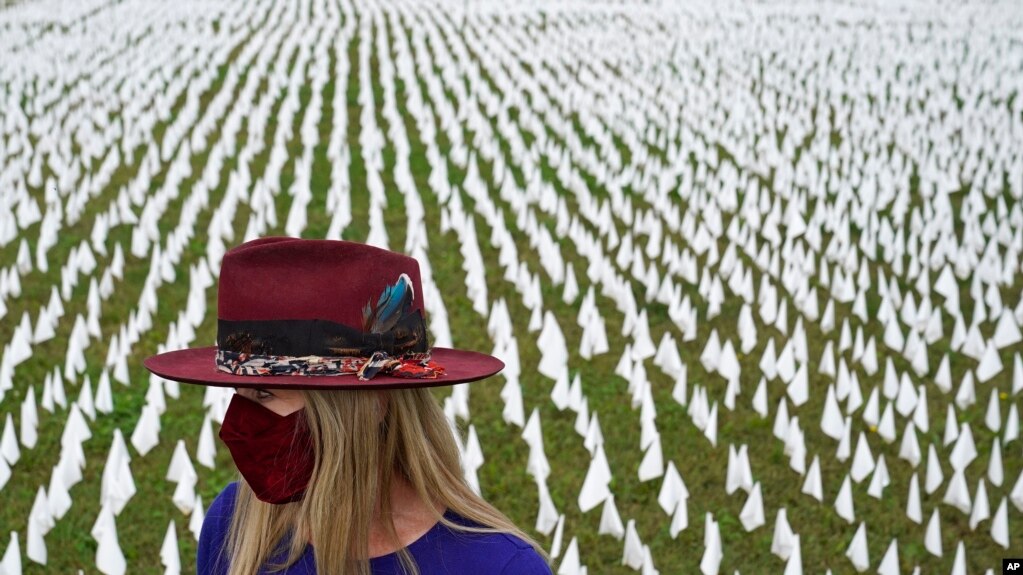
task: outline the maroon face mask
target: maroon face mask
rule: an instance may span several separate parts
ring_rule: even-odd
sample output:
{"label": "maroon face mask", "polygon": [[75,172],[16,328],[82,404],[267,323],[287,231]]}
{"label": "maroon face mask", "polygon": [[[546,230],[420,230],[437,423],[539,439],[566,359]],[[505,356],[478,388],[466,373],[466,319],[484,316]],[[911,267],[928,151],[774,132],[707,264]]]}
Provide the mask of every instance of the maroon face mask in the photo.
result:
{"label": "maroon face mask", "polygon": [[219,436],[229,449],[239,471],[260,500],[272,504],[280,504],[301,500],[311,478],[314,460],[311,439],[302,409],[285,416],[279,415],[256,402],[237,393],[232,399],[226,412]]}

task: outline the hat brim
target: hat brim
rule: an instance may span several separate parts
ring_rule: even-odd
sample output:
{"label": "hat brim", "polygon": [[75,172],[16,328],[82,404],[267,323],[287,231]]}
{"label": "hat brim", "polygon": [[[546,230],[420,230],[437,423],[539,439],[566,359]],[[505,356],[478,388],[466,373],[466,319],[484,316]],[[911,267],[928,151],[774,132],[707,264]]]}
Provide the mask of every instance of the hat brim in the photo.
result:
{"label": "hat brim", "polygon": [[432,348],[432,360],[444,368],[444,374],[434,378],[415,379],[378,375],[367,381],[361,381],[354,375],[313,376],[305,375],[262,375],[252,376],[231,374],[217,369],[215,363],[217,346],[208,346],[170,351],[150,356],[143,361],[144,366],[159,377],[186,383],[210,386],[251,388],[256,387],[271,387],[314,390],[319,389],[385,389],[444,386],[480,380],[496,374],[504,368],[504,364],[500,359],[484,353],[439,347]]}

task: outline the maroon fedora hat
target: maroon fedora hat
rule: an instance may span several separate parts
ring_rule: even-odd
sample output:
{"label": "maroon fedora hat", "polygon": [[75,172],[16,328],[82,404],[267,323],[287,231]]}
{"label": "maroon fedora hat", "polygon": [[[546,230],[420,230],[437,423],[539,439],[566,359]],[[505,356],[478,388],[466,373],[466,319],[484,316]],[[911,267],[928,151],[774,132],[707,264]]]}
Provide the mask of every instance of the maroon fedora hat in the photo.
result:
{"label": "maroon fedora hat", "polygon": [[219,275],[217,345],[169,351],[145,358],[144,366],[159,377],[188,383],[226,387],[284,387],[298,389],[375,389],[437,386],[476,381],[498,373],[505,366],[501,360],[485,353],[429,346],[419,266],[414,258],[361,243],[273,236],[254,239],[229,250],[223,257]]}

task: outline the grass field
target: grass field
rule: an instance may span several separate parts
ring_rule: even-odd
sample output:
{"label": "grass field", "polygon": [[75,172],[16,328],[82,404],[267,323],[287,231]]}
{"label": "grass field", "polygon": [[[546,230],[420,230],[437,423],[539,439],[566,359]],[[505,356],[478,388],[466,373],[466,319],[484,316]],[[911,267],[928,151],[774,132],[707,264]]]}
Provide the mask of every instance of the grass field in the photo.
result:
{"label": "grass field", "polygon": [[[112,383],[114,412],[90,419],[83,480],[70,490],[74,504],[46,536],[48,563],[24,562],[24,574],[94,572],[101,478],[115,429],[130,439],[153,383],[141,360],[169,343],[206,346],[216,338],[217,289],[205,289],[206,312],[191,342],[177,342],[194,266],[255,235],[285,235],[294,201],[309,192],[301,237],[328,238],[339,201],[351,204],[340,238],[359,241],[381,237],[396,252],[423,246],[457,347],[490,352],[495,344],[467,293],[464,245],[451,221],[471,220],[484,266],[487,309],[505,300],[520,354],[525,415],[540,410],[553,502],[565,516],[561,552],[573,537],[589,573],[624,573],[622,540],[598,533],[601,508],[582,514],[576,501],[590,462],[572,410],[558,410],[549,397],[555,382],[535,370],[541,359],[524,285],[539,277],[542,311],[553,312],[568,344],[570,373],[579,374],[590,413],[598,413],[622,522],[632,518],[660,573],[697,573],[704,551],[704,516],[712,513],[722,537],[721,573],[775,573],[786,563],[770,552],[777,510],[785,508],[807,573],[853,573],[845,553],[861,520],[867,524],[870,571],[874,573],[894,537],[902,571],[950,572],[961,540],[968,573],[981,573],[1023,550],[1022,503],[1008,502],[1009,550],[991,540],[991,518],[970,529],[969,515],[941,502],[952,476],[945,436],[947,406],[972,430],[979,456],[964,471],[972,502],[983,481],[993,516],[1023,473],[1023,454],[1005,430],[1020,403],[1013,370],[1023,348],[1018,341],[997,350],[1003,369],[976,387],[976,400],[964,408],[954,402],[961,384],[980,364],[954,341],[955,316],[942,310],[942,336],[926,347],[928,370],[919,376],[903,354],[884,345],[886,325],[878,316],[890,284],[901,292],[892,304],[944,305],[932,286],[955,255],[930,256],[951,238],[969,273],[955,276],[964,326],[991,340],[1004,311],[1023,324],[1021,175],[1023,136],[1021,12],[1010,3],[955,8],[972,27],[929,9],[876,7],[800,5],[527,4],[258,2],[163,3],[91,1],[61,13],[50,3],[21,2],[0,13],[0,186],[4,206],[15,214],[33,201],[59,225],[40,271],[36,254],[46,227],[40,220],[14,232],[0,250],[0,266],[19,277],[20,294],[5,294],[0,341],[11,342],[25,312],[35,327],[72,254],[89,245],[97,264],[92,274],[78,274],[52,338],[32,345],[32,357],[16,366],[0,406],[20,436],[21,404],[31,390],[39,402],[48,373],[63,372],[75,318],[89,318],[90,280],[101,281],[119,244],[126,262],[96,317],[102,335],[88,338],[85,370],[63,383],[70,403],[88,380],[94,393],[114,338],[136,322],[150,281],[157,300],[151,323],[127,353],[130,384]],[[891,480],[880,499],[868,495],[869,478],[853,485],[854,523],[837,516],[834,503],[851,462],[836,458],[837,443],[820,431],[827,389],[835,380],[820,371],[827,344],[856,376],[864,398],[883,389],[887,361],[925,391],[930,429],[916,432],[924,457],[916,468],[898,455],[908,418],[895,415],[898,439],[887,443],[857,408],[851,414],[852,449],[863,431],[875,459],[883,453]],[[665,463],[673,461],[688,487],[689,527],[673,539],[657,499],[662,478],[640,482],[640,411],[632,407],[628,381],[613,373],[633,336],[622,329],[635,318],[617,306],[606,277],[618,278],[647,315],[654,344],[670,333],[687,368],[688,395],[701,386],[717,409],[717,442],[713,445],[671,394],[677,382],[645,359]],[[181,383],[179,397],[167,396],[158,446],[144,456],[129,446],[137,492],[115,520],[129,572],[162,573],[158,555],[169,523],[175,521],[184,573],[194,573],[195,541],[165,475],[178,438],[194,459],[204,413],[202,388]],[[521,427],[504,422],[499,376],[470,385],[470,413],[486,459],[478,474],[484,496],[549,547],[554,537],[535,531],[538,501]],[[28,514],[58,461],[68,407],[40,408],[38,445],[25,447],[0,495],[0,533],[17,532],[24,555]],[[766,381],[768,417],[752,407],[767,346],[780,351],[797,334],[797,321],[806,334],[809,401],[796,406],[779,378]],[[766,524],[748,533],[738,519],[747,495],[724,491],[729,447],[748,446],[753,479],[761,484]],[[824,501],[810,497],[773,430],[780,401],[805,435],[806,465],[819,455]],[[785,331],[764,321],[759,303],[736,293],[720,257],[731,248],[758,295],[771,285],[787,308]],[[733,410],[725,406],[727,381],[699,361],[711,332],[736,347],[740,390]],[[585,360],[579,351],[584,329],[575,320],[591,287],[605,325],[610,351]],[[697,309],[697,336],[692,342],[649,288],[651,269]],[[945,481],[934,493],[921,492],[922,524],[906,518],[907,493],[914,472],[923,484],[931,444],[939,454]],[[204,507],[238,474],[218,439],[215,470],[196,465]],[[839,351],[843,323],[876,343],[879,371],[872,376],[850,348]],[[579,295],[566,304],[553,277],[549,237],[578,281]],[[833,294],[834,269],[862,289],[866,321]],[[796,205],[809,231],[785,240],[791,220],[783,219],[774,243],[765,216]],[[924,530],[934,508],[940,508],[942,557],[925,550]],[[757,341],[749,353],[738,352],[743,303],[750,303]],[[833,301],[834,329],[805,314],[804,280],[822,313]],[[694,257],[701,279],[693,283],[671,268],[671,251]],[[514,240],[517,282],[507,280],[496,236]],[[141,219],[95,234],[122,201]],[[408,201],[420,197],[425,238],[410,236]],[[988,461],[999,437],[1005,481],[992,483]],[[136,227],[156,233],[141,258],[131,250]],[[947,357],[953,389],[945,394],[934,381]],[[616,264],[627,237],[643,263]],[[884,223],[895,231],[893,255],[877,244]],[[984,423],[992,393],[998,398],[999,430]],[[1009,270],[993,283],[984,271],[992,260]],[[610,212],[611,233],[589,211],[593,205]],[[225,219],[232,234],[210,237],[216,217]],[[757,265],[761,247],[784,273]],[[29,269],[18,270],[22,242],[32,254]],[[574,241],[568,228],[595,241],[595,250]],[[719,304],[708,287],[715,277],[724,288]],[[896,318],[901,335],[925,331]],[[813,270],[791,271],[804,252]],[[697,252],[699,230],[714,248]],[[880,411],[895,399],[880,393]],[[152,264],[157,245],[166,264]],[[787,35],[805,28],[802,43]]]}

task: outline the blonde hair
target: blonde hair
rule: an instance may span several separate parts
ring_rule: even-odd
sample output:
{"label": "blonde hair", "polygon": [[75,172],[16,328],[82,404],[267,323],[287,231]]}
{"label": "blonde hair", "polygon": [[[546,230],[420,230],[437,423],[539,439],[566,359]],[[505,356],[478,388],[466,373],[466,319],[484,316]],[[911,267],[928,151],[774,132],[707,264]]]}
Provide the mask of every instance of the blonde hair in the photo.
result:
{"label": "blonde hair", "polygon": [[[370,575],[369,552],[369,530],[377,498],[381,517],[391,518],[390,483],[395,470],[404,476],[424,503],[437,503],[485,528],[456,524],[436,511],[436,505],[427,505],[439,522],[450,529],[472,533],[508,533],[526,541],[549,563],[550,558],[542,547],[467,485],[462,471],[459,451],[452,427],[428,387],[385,390],[327,390],[303,391],[305,421],[299,420],[299,425],[308,424],[315,456],[312,478],[302,500],[275,506],[258,500],[244,478],[239,478],[234,513],[228,530],[226,551],[231,558],[228,575],[252,575],[278,550],[278,545],[289,531],[293,534],[284,563],[269,565],[271,572],[282,571],[302,557],[308,540],[297,534],[308,533],[317,544],[313,547],[317,572],[344,575]],[[399,560],[409,575],[419,575],[419,570],[406,547],[397,551]],[[389,394],[388,409],[381,421],[379,392]],[[388,536],[400,545],[392,521],[384,521]]]}

